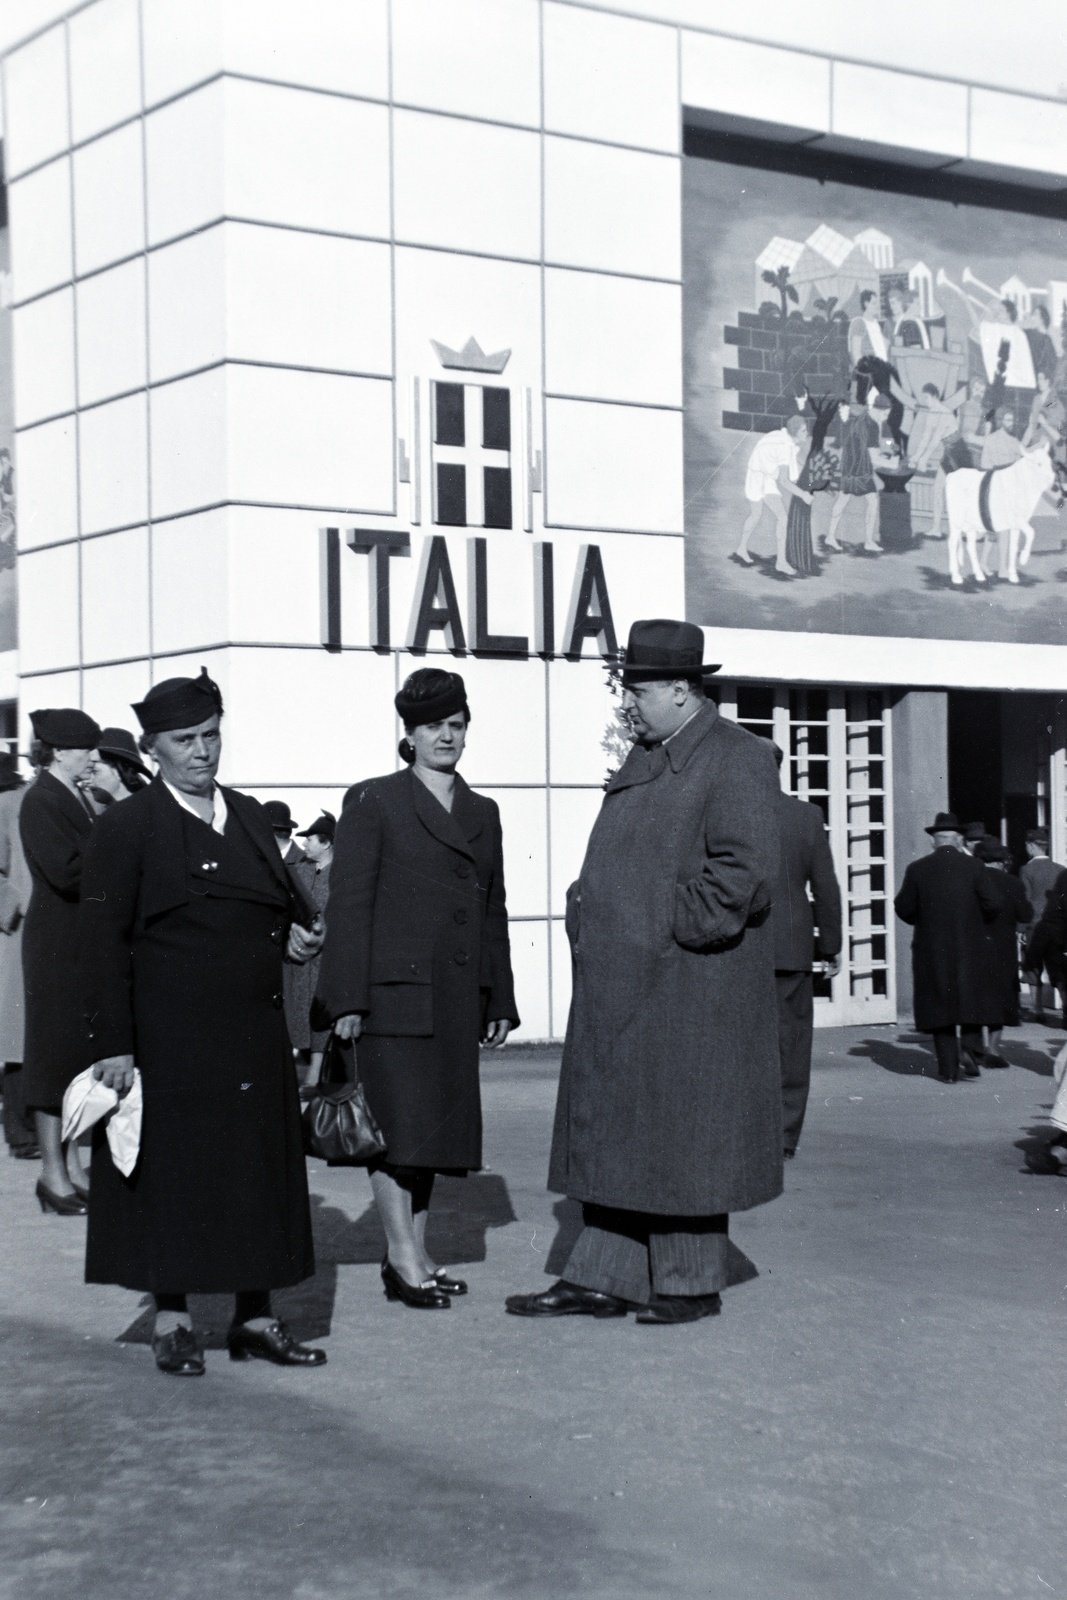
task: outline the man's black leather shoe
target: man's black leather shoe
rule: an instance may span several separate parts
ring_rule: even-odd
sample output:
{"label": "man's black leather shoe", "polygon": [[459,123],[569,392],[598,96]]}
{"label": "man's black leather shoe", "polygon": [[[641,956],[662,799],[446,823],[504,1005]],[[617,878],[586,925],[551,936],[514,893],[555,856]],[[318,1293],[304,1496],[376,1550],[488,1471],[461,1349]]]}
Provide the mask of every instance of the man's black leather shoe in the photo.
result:
{"label": "man's black leather shoe", "polygon": [[585,1314],[601,1319],[625,1316],[629,1309],[628,1302],[612,1295],[588,1289],[560,1280],[546,1290],[537,1294],[515,1295],[508,1297],[505,1303],[506,1311],[512,1314],[530,1317],[543,1317]]}
{"label": "man's black leather shoe", "polygon": [[264,1329],[254,1329],[246,1324],[234,1324],[227,1333],[227,1346],[231,1361],[242,1361],[250,1359],[263,1359],[279,1365],[308,1367],[324,1365],[327,1359],[326,1351],[299,1345],[283,1322],[275,1320]]}
{"label": "man's black leather shoe", "polygon": [[649,1304],[638,1311],[635,1321],[644,1324],[672,1324],[696,1321],[709,1316],[718,1315],[721,1311],[721,1296],[717,1293],[700,1296],[683,1296],[655,1295]]}
{"label": "man's black leather shoe", "polygon": [[170,1375],[183,1376],[203,1376],[205,1371],[204,1356],[199,1342],[192,1330],[179,1325],[175,1330],[165,1335],[153,1338],[152,1345],[157,1367],[160,1371]]}

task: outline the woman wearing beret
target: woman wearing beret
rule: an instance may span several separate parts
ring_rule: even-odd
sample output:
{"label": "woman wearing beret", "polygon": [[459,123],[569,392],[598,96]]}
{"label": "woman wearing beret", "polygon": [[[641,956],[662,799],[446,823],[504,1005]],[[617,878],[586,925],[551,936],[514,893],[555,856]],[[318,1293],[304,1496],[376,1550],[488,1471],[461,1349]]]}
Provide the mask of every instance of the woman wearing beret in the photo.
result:
{"label": "woman wearing beret", "polygon": [[394,701],[407,733],[400,749],[409,769],[356,785],[348,791],[337,830],[331,876],[328,926],[317,995],[340,1038],[359,1040],[358,1066],[367,1100],[387,1142],[385,1158],[371,1168],[371,1181],[388,1243],[382,1276],[387,1298],[420,1308],[443,1309],[467,1287],[430,1261],[424,1236],[435,1173],[463,1175],[482,1166],[478,1042],[500,1047],[517,1021],[511,973],[499,813],[495,802],[473,793],[456,773],[470,718],[462,677],[436,668],[411,673]]}
{"label": "woman wearing beret", "polygon": [[73,1078],[89,1064],[79,973],[79,911],[82,853],[93,824],[93,814],[77,783],[90,772],[101,728],[79,709],[48,709],[30,713],[34,736],[31,758],[41,771],[27,793],[20,814],[20,834],[33,886],[23,932],[23,963],[25,1006],[24,1086],[27,1106],[34,1107],[43,1169],[35,1190],[42,1209],[62,1215],[85,1215],[87,1196],[85,1177],[74,1148],[65,1157],[60,1137],[63,1094]]}
{"label": "woman wearing beret", "polygon": [[[317,1084],[320,1075],[323,1052],[329,1037],[329,1029],[316,1026],[322,1019],[312,1015],[320,962],[315,958],[301,965],[287,964],[284,970],[285,1017],[291,1043],[300,1056],[299,1075],[304,1084]],[[304,852],[290,869],[309,902],[323,918],[327,907],[336,818],[330,812],[325,812],[297,836],[305,841]]]}

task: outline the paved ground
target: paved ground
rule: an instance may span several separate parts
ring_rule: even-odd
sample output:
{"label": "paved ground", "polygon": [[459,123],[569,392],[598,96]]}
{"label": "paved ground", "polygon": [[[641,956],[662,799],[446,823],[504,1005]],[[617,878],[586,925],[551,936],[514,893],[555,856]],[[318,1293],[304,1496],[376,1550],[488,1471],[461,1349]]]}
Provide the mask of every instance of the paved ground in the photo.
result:
{"label": "paved ground", "polygon": [[[301,1333],[326,1336],[329,1366],[301,1375],[210,1354],[207,1378],[185,1383],[155,1373],[137,1295],[81,1284],[82,1222],[40,1216],[32,1199],[33,1170],[0,1156],[2,1255],[0,1594],[4,1600],[215,1600],[342,1600],[399,1596],[726,1600],[975,1600],[1067,1594],[1067,1539],[1063,1512],[1064,1180],[1026,1175],[1020,1149],[1050,1104],[1050,1057],[1064,1035],[1028,1026],[1006,1047],[1013,1069],[950,1088],[937,1083],[920,1039],[897,1028],[821,1033],[808,1127],[782,1201],[735,1221],[734,1237],[761,1275],[729,1293],[722,1318],[676,1329],[580,1319],[535,1325],[502,1314],[505,1292],[542,1286],[546,1253],[559,1254],[574,1219],[543,1190],[557,1058],[514,1050],[486,1065],[487,1173],[441,1185],[435,1240],[443,1262],[467,1264],[472,1293],[447,1313],[420,1313],[384,1302],[376,1270],[382,1246],[364,1174],[311,1166],[321,1267],[313,1286],[288,1297],[286,1312]],[[200,1313],[221,1331],[228,1308],[206,1301]]]}

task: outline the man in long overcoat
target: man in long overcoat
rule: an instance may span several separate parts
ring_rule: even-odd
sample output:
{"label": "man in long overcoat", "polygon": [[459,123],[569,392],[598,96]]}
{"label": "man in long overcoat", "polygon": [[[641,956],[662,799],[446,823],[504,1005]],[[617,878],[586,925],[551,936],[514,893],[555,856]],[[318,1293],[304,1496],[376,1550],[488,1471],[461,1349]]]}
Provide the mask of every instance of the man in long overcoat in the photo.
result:
{"label": "man in long overcoat", "polygon": [[966,1076],[979,1076],[982,1050],[981,1025],[997,1018],[987,984],[987,925],[996,915],[999,903],[982,862],[962,850],[962,830],[955,814],[944,812],[925,831],[932,836],[933,852],[909,865],[894,903],[898,917],[914,928],[912,947],[915,1025],[919,1031],[933,1033],[939,1078],[946,1082],[958,1082],[961,1060]]}
{"label": "man in long overcoat", "polygon": [[259,802],[214,782],[221,753],[221,694],[204,672],[199,679],[179,678],[156,685],[135,709],[160,771],[152,784],[100,815],[85,859],[82,905],[83,947],[89,1026],[95,1075],[121,1093],[131,1087],[135,1065],[142,1075],[143,1117],[138,1163],[127,1179],[114,1166],[100,1124],[94,1143],[86,1280],[152,1292],[156,1303],[154,1349],[159,1370],[185,1377],[204,1373],[203,1352],[188,1315],[187,1293],[236,1293],[235,1317],[226,1339],[232,1360],[263,1358],[282,1365],[321,1365],[326,1354],[300,1346],[271,1310],[270,1290],[300,1282],[314,1273],[309,1205],[295,1073],[283,1015],[282,959],[305,960],[321,947],[321,928],[303,929],[293,921],[294,902],[269,822]]}
{"label": "man in long overcoat", "polygon": [[582,1203],[585,1225],[558,1283],[540,1294],[510,1297],[507,1309],[521,1315],[622,1315],[635,1303],[643,1322],[672,1323],[716,1314],[727,1279],[727,1215],[774,1199],[782,1189],[781,1103],[770,904],[777,862],[779,784],[770,745],[727,720],[704,694],[703,634],[692,624],[659,620],[634,623],[625,656],[623,705],[639,740],[610,784],[567,908],[574,959],[574,989],[558,1095],[548,1187]]}
{"label": "man in long overcoat", "polygon": [[[780,847],[773,911],[775,969],[778,1010],[778,1031],[783,1103],[783,1154],[790,1159],[796,1153],[809,1094],[814,1020],[813,967],[818,929],[818,953],[833,975],[839,969],[842,940],[841,897],[822,813],[817,806],[783,792],[779,799]],[[780,766],[785,753],[775,744],[775,758]]]}

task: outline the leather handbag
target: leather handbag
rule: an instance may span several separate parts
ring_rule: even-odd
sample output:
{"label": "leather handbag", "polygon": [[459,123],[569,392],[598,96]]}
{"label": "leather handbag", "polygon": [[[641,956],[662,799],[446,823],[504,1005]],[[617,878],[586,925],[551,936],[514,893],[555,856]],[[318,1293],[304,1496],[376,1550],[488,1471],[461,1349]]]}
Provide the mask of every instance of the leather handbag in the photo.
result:
{"label": "leather handbag", "polygon": [[335,1165],[365,1165],[386,1152],[386,1142],[369,1108],[356,1070],[353,1047],[331,1033],[324,1051],[320,1082],[308,1091],[302,1115],[305,1152]]}

